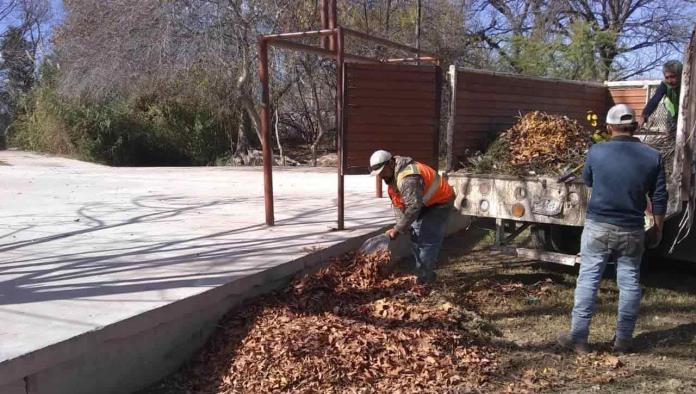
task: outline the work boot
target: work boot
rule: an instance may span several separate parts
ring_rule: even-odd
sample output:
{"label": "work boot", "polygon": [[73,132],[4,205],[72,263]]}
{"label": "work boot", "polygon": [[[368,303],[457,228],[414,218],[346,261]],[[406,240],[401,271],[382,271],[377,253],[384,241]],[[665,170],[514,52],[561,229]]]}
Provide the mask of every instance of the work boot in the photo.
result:
{"label": "work boot", "polygon": [[416,280],[416,284],[419,285],[425,285],[434,283],[436,279],[436,275],[435,272],[429,271],[430,272],[419,271]]}
{"label": "work boot", "polygon": [[616,338],[614,340],[613,351],[616,353],[632,353],[633,349],[633,340],[630,338],[626,339]]}
{"label": "work boot", "polygon": [[570,333],[564,332],[559,335],[557,339],[557,344],[565,349],[573,351],[577,353],[581,353],[582,354],[591,352],[590,348],[587,342],[578,342],[571,337]]}

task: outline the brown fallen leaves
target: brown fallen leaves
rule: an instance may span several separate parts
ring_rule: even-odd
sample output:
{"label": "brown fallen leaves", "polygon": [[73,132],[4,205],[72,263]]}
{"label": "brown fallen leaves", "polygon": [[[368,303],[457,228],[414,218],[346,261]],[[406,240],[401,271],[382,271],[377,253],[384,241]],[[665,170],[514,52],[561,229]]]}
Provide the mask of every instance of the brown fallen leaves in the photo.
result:
{"label": "brown fallen leaves", "polygon": [[532,173],[539,175],[559,175],[565,170],[579,166],[583,163],[586,151],[591,143],[591,132],[583,127],[579,122],[565,116],[553,115],[538,111],[534,111],[521,116],[518,122],[511,128],[499,136],[497,140],[493,142],[486,153],[470,159],[470,165],[467,171],[477,173],[497,173],[515,175],[528,175]]}
{"label": "brown fallen leaves", "polygon": [[430,304],[423,296],[428,290],[416,285],[413,277],[386,273],[387,253],[368,257],[338,260],[313,274],[296,280],[284,292],[258,299],[228,316],[222,328],[188,370],[185,387],[191,392],[246,393],[279,392],[328,393],[371,392],[443,392],[455,389],[465,392],[478,390],[485,386],[491,373],[497,369],[497,363],[491,350],[477,344],[476,335],[466,330],[465,311],[450,303]]}
{"label": "brown fallen leaves", "polygon": [[576,379],[596,384],[605,384],[610,383],[620,378],[624,378],[634,373],[629,369],[625,368],[624,362],[617,356],[607,353],[591,353],[586,355],[578,356],[576,360],[575,380]]}
{"label": "brown fallen leaves", "polygon": [[475,282],[472,287],[473,292],[470,296],[471,300],[475,300],[479,303],[486,302],[490,304],[504,305],[509,303],[510,299],[516,300],[522,298],[528,303],[538,303],[544,298],[553,294],[553,286],[554,282],[551,278],[547,278],[530,284],[526,284],[519,282],[512,282],[502,283],[488,279],[483,279]]}
{"label": "brown fallen leaves", "polygon": [[557,163],[566,158],[569,153],[573,152],[584,153],[591,141],[590,132],[584,129],[577,121],[564,116],[552,115],[536,111],[525,114],[505,135],[510,145],[511,163],[515,165],[530,165],[533,161],[544,164]]}
{"label": "brown fallen leaves", "polygon": [[611,383],[620,378],[626,377],[632,374],[631,370],[624,368],[623,362],[616,356],[606,353],[592,353],[585,355],[575,356],[575,367],[571,372],[549,367],[541,369],[527,369],[523,370],[517,381],[509,384],[506,388],[505,393],[532,393],[562,387],[568,382],[585,383],[599,385]]}

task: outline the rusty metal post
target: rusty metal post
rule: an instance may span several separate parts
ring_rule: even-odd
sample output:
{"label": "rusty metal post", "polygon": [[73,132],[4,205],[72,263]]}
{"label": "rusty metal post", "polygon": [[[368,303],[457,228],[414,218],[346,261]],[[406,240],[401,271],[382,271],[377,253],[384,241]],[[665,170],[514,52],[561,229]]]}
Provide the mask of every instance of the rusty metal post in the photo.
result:
{"label": "rusty metal post", "polygon": [[263,160],[264,190],[265,213],[266,217],[266,224],[270,226],[274,226],[274,207],[272,177],[272,156],[270,136],[269,84],[268,49],[268,44],[265,39],[259,38],[258,42],[259,64],[259,76],[261,84],[261,101],[260,122],[262,142]]}
{"label": "rusty metal post", "polygon": [[436,84],[435,98],[435,112],[434,116],[435,122],[435,131],[434,152],[434,167],[433,167],[436,171],[439,170],[440,136],[441,114],[442,81],[442,70],[440,66],[435,66],[434,68]]}
{"label": "rusty metal post", "polygon": [[371,42],[377,43],[393,48],[417,54],[417,57],[421,58],[426,57],[430,57],[439,59],[439,56],[437,54],[426,52],[410,46],[401,44],[390,40],[370,35],[366,33],[355,30],[349,28],[343,27],[344,34],[362,39]]}
{"label": "rusty metal post", "polygon": [[383,193],[382,180],[381,176],[377,175],[375,176],[376,182],[376,196],[377,198],[381,198],[383,197]]}
{"label": "rusty metal post", "polygon": [[333,30],[329,29],[322,29],[318,30],[314,30],[295,32],[282,33],[263,35],[264,40],[289,39],[299,39],[308,37],[323,36],[327,37],[334,34]]}
{"label": "rusty metal post", "polygon": [[[329,0],[321,0],[320,16],[321,20],[321,29],[329,29]],[[321,48],[325,49],[329,49],[329,43],[330,37],[321,37],[320,44]]]}
{"label": "rusty metal post", "polygon": [[457,70],[455,65],[450,65],[448,75],[449,73],[450,93],[451,91],[449,107],[449,120],[446,135],[446,172],[450,172],[454,170],[455,165],[454,162],[454,135],[456,127],[457,105]]}
{"label": "rusty metal post", "polygon": [[[336,0],[327,0],[328,4],[328,29],[334,29],[338,27],[337,20],[337,7]],[[329,45],[329,49],[333,51],[336,50],[338,34],[330,37]]]}
{"label": "rusty metal post", "polygon": [[[345,88],[344,81],[344,37],[342,27],[337,27],[335,36],[336,60],[336,75],[337,81],[336,90],[336,111],[335,116],[336,120],[337,138],[338,174],[338,194],[337,198],[338,220],[337,230],[344,230],[344,184],[345,162],[344,150],[345,146],[344,135],[344,129],[343,104]],[[332,1],[335,8],[335,0]]]}
{"label": "rusty metal post", "polygon": [[[422,0],[418,0],[417,3],[417,11],[416,34],[416,39],[417,57],[420,57],[421,41],[421,26],[422,4]],[[420,60],[417,60],[416,64],[420,66]]]}
{"label": "rusty metal post", "polygon": [[[282,39],[268,39],[268,45],[270,46],[291,49],[301,51],[306,53],[310,53],[328,57],[329,58],[335,59],[335,51],[328,50]],[[379,60],[357,55],[344,54],[344,60],[348,60],[355,63],[376,64],[380,64]]]}

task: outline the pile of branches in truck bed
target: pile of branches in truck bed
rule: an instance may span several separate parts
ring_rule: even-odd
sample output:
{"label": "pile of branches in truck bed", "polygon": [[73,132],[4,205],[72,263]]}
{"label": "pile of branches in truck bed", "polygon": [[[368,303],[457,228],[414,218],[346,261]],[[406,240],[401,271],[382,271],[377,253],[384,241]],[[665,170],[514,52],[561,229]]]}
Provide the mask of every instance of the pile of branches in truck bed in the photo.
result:
{"label": "pile of branches in truck bed", "polygon": [[448,302],[437,301],[427,295],[429,289],[415,284],[413,276],[384,272],[389,260],[388,253],[337,260],[314,274],[297,279],[285,291],[261,298],[243,306],[223,320],[221,328],[189,367],[170,383],[183,392],[255,393],[276,392],[313,392],[330,393],[367,392],[438,392],[446,389],[466,391],[486,386],[489,377],[498,367],[491,350],[479,344],[479,326],[472,324],[475,315]]}
{"label": "pile of branches in truck bed", "polygon": [[654,135],[648,135],[642,141],[660,152],[663,159],[663,165],[666,176],[671,176],[673,169],[673,163],[676,145],[676,134],[668,131]]}
{"label": "pile of branches in truck bed", "polygon": [[535,111],[523,115],[513,127],[498,136],[486,152],[469,158],[468,163],[465,167],[466,172],[479,174],[486,173],[517,175],[559,175],[568,170],[583,164],[587,150],[592,140],[590,131],[585,128],[577,121],[564,116],[547,114],[543,112]]}

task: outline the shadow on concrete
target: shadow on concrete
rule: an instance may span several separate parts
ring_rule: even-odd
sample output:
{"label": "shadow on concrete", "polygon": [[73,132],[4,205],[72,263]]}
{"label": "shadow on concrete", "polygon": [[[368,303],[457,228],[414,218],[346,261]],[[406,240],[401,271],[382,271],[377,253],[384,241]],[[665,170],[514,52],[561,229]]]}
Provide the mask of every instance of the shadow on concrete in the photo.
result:
{"label": "shadow on concrete", "polygon": [[[155,223],[162,225],[171,220],[185,220],[184,214],[207,208],[217,209],[227,205],[262,204],[262,197],[198,202],[180,198],[157,195],[149,195],[133,199],[127,206],[111,206],[103,204],[91,204],[81,207],[77,212],[80,224],[88,227],[34,239],[0,244],[0,253],[6,254],[36,247],[43,247],[40,253],[22,258],[12,259],[0,264],[0,276],[12,278],[0,282],[0,305],[6,305],[90,297],[187,287],[211,288],[252,273],[275,266],[272,259],[305,248],[309,254],[318,241],[318,236],[326,236],[326,240],[340,240],[342,235],[329,231],[335,221],[316,219],[331,216],[335,206],[310,207],[298,198],[276,198],[277,206],[299,206],[308,208],[285,211],[276,223],[277,235],[271,230],[256,234],[252,232],[267,228],[265,224],[259,223],[194,237],[160,241],[141,239],[117,247],[106,238],[100,248],[86,251],[70,252],[70,248],[88,244],[93,246],[99,242],[99,232],[120,228],[126,233],[131,225]],[[379,220],[369,215],[355,217],[348,214],[353,230],[375,226]],[[110,224],[102,217],[117,212],[122,215],[132,211],[133,216]],[[281,231],[299,225],[308,226],[300,231]],[[240,261],[249,258],[257,258],[261,264]],[[157,234],[148,234],[148,238],[158,238]],[[29,230],[31,225],[14,232]],[[118,274],[125,276],[121,278],[109,277]]]}

